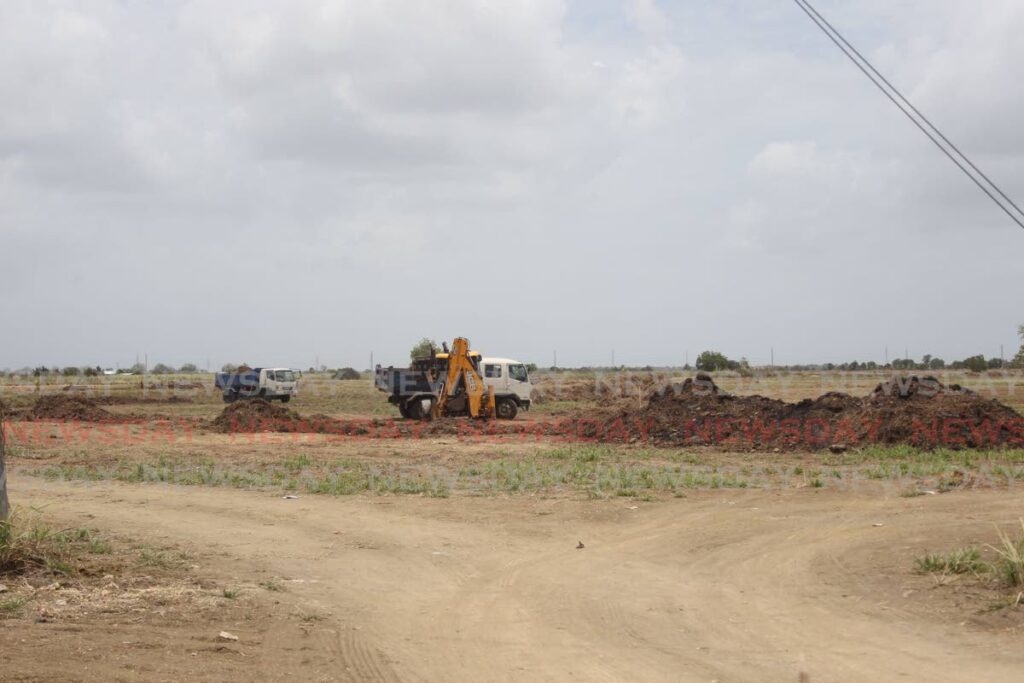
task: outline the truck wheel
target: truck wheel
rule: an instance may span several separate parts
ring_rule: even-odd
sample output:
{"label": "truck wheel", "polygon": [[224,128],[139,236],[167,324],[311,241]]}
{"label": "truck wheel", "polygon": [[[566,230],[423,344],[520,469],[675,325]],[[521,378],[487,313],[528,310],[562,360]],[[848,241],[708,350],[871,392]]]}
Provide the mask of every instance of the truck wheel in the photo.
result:
{"label": "truck wheel", "polygon": [[400,412],[401,417],[408,419],[410,418],[409,412],[406,405],[400,402],[397,406]]}
{"label": "truck wheel", "polygon": [[408,401],[406,409],[408,419],[417,420],[431,419],[431,408],[425,408],[424,404],[427,400],[420,398],[419,398]]}
{"label": "truck wheel", "polygon": [[508,398],[498,399],[496,406],[496,414],[498,418],[510,420],[516,417],[518,410],[517,403],[512,399]]}
{"label": "truck wheel", "polygon": [[235,402],[238,398],[238,393],[235,391],[231,391],[223,394],[223,401],[226,403],[231,403]]}
{"label": "truck wheel", "polygon": [[291,398],[291,396],[290,395],[286,395],[281,398],[282,403],[289,403]]}
{"label": "truck wheel", "polygon": [[416,399],[408,402],[406,406],[406,415],[408,419],[417,420],[423,420],[422,400]]}

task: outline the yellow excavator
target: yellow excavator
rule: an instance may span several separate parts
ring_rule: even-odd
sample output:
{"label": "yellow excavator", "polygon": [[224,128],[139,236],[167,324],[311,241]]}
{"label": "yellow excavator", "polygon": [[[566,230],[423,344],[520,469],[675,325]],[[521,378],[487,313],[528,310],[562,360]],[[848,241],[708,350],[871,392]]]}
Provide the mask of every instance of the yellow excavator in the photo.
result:
{"label": "yellow excavator", "polygon": [[446,366],[443,383],[437,393],[437,399],[432,403],[431,412],[432,419],[455,414],[465,414],[477,418],[489,418],[495,415],[496,403],[494,394],[481,378],[479,365],[480,354],[470,351],[469,342],[466,338],[459,337],[454,340],[450,351],[436,354],[437,361],[444,361]]}
{"label": "yellow excavator", "polygon": [[[529,392],[521,399],[505,387],[505,393],[496,396],[495,389],[483,379],[481,354],[471,350],[467,338],[458,337],[453,342],[450,350],[445,342],[442,352],[433,352],[427,357],[415,359],[409,368],[375,367],[375,387],[389,394],[388,401],[397,406],[403,417],[411,419],[435,418],[462,415],[477,418],[499,417],[512,420],[520,403],[529,408]],[[489,371],[502,379],[511,373],[506,368],[510,360],[494,358]],[[522,368],[522,376],[517,385],[528,385],[528,379],[525,375],[525,365],[511,361],[518,368]]]}

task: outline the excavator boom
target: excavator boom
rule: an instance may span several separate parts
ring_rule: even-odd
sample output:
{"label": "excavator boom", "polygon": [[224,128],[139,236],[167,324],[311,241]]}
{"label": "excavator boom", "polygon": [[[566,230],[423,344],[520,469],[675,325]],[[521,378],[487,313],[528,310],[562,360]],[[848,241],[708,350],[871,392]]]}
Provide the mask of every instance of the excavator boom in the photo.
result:
{"label": "excavator boom", "polygon": [[466,400],[469,416],[479,418],[489,418],[495,415],[495,397],[479,375],[479,370],[470,353],[469,342],[466,338],[459,337],[454,340],[447,358],[447,371],[445,381],[433,406],[432,415],[435,418],[443,416],[450,401]]}

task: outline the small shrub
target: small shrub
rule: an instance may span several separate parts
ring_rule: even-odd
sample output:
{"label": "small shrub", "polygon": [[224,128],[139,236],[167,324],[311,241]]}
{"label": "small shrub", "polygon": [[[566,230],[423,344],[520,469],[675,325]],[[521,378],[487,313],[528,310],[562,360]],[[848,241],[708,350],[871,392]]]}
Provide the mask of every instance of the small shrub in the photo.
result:
{"label": "small shrub", "polygon": [[350,367],[346,367],[336,371],[333,375],[333,379],[342,380],[359,380],[362,376],[358,371]]}

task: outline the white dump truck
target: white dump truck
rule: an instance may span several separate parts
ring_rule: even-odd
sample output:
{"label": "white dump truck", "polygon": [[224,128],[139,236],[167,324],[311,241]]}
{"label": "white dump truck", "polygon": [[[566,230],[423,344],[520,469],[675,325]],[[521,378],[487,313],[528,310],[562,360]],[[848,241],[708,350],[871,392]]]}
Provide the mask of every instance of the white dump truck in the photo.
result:
{"label": "white dump truck", "polygon": [[232,373],[221,372],[216,374],[215,386],[223,391],[223,400],[228,403],[243,399],[261,398],[268,400],[280,400],[286,404],[297,391],[297,374],[289,368],[242,368]]}

